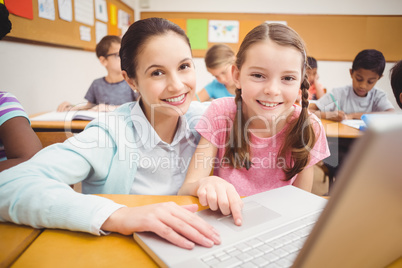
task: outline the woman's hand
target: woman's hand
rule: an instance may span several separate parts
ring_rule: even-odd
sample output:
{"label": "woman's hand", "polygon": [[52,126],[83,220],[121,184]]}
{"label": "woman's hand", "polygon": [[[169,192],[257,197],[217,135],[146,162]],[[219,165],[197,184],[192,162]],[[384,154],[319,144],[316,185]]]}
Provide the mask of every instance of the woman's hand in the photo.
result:
{"label": "woman's hand", "polygon": [[153,232],[161,237],[182,248],[191,249],[194,247],[195,243],[207,247],[211,247],[215,244],[220,244],[220,239],[219,235],[215,229],[194,213],[198,210],[198,205],[194,204],[195,205],[180,206],[173,202],[167,202],[138,207],[123,207],[114,212],[104,223],[101,228],[102,230],[116,232],[126,235],[130,235],[135,232],[141,232],[148,231]]}
{"label": "woman's hand", "polygon": [[209,206],[211,210],[215,211],[219,209],[225,215],[232,214],[235,224],[239,226],[242,224],[242,215],[241,211],[243,206],[243,203],[239,195],[233,185],[219,177],[215,176],[211,176],[203,178],[197,181],[198,187],[196,194],[198,196],[200,204],[204,206]]}

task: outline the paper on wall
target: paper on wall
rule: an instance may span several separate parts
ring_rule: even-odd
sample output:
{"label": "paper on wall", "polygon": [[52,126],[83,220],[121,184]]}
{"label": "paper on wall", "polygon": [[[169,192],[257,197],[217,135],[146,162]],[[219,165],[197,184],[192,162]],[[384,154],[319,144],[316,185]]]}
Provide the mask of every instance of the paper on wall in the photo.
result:
{"label": "paper on wall", "polygon": [[72,20],[72,0],[58,0],[58,7],[60,19],[71,22]]}
{"label": "paper on wall", "polygon": [[50,20],[55,20],[55,10],[54,1],[52,0],[38,0],[38,8],[39,16],[40,18],[44,18]]}
{"label": "paper on wall", "polygon": [[93,26],[94,24],[94,11],[93,0],[75,0],[74,4],[75,20],[82,23]]}

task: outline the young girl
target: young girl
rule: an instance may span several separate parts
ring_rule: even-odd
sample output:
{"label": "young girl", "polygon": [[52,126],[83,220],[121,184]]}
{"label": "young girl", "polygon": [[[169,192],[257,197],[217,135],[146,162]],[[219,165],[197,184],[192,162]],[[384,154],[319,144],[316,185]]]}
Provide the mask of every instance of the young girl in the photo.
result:
{"label": "young girl", "polygon": [[[189,194],[198,196],[202,204],[207,204],[214,210],[219,209],[225,214],[232,212],[236,224],[241,225],[241,201],[239,196],[246,196],[291,184],[311,192],[313,177],[313,165],[329,155],[325,134],[322,126],[314,115],[307,114],[309,85],[306,74],[306,57],[304,43],[297,33],[290,28],[280,24],[262,24],[251,31],[245,38],[240,47],[235,65],[232,70],[237,89],[235,98],[224,98],[213,101],[196,128],[202,137],[190,164],[185,182],[178,194]],[[302,107],[294,105],[300,88],[302,92]],[[215,176],[208,176],[213,166]]]}
{"label": "young girl", "polygon": [[217,98],[234,96],[236,87],[233,80],[232,75],[231,69],[234,63],[235,59],[235,55],[231,48],[224,44],[216,44],[211,47],[207,52],[205,58],[205,63],[208,71],[216,78],[212,82],[207,85],[200,91],[196,93],[196,98],[194,99],[202,102],[207,101],[212,98],[213,99],[217,99]]}
{"label": "young girl", "polygon": [[197,210],[197,206],[191,206],[186,209],[171,203],[129,208],[98,196],[80,194],[71,189],[68,185],[82,182],[82,191],[86,194],[130,194],[163,195],[176,194],[184,179],[186,167],[174,162],[187,163],[195,149],[192,145],[198,142],[189,127],[191,113],[199,116],[203,111],[201,103],[197,102],[190,106],[195,90],[195,73],[189,41],[182,29],[167,20],[154,18],[135,22],[123,37],[120,51],[121,63],[124,78],[133,90],[139,91],[141,95],[139,102],[125,104],[102,118],[92,121],[84,131],[64,143],[50,146],[39,152],[29,161],[0,173],[0,220],[29,225],[35,227],[60,228],[88,232],[99,235],[106,231],[118,232],[127,235],[137,231],[152,231],[181,247],[191,249],[195,243],[208,247],[220,243],[219,237],[215,230],[207,223],[191,213]]}

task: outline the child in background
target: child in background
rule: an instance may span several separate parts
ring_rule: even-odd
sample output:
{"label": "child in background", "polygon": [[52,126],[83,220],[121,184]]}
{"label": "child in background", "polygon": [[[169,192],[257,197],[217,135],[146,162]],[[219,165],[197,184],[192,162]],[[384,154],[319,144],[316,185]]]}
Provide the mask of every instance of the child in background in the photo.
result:
{"label": "child in background", "polygon": [[234,96],[236,87],[233,81],[232,76],[232,66],[235,60],[235,55],[231,48],[225,44],[216,44],[211,47],[207,52],[205,58],[205,63],[208,71],[216,78],[212,82],[207,85],[200,91],[196,93],[196,98],[193,100],[198,100],[202,102],[207,101],[212,98],[213,99],[217,99],[217,98]]}
{"label": "child in background", "polygon": [[4,92],[0,92],[0,172],[16,165],[29,159],[43,147],[38,137],[31,128],[29,119],[23,108],[15,96],[10,93]]}
{"label": "child in background", "polygon": [[391,112],[395,110],[391,103],[387,98],[386,93],[374,87],[376,83],[382,76],[385,66],[385,58],[381,52],[373,49],[367,49],[358,53],[353,62],[352,69],[350,69],[350,73],[352,80],[352,85],[348,85],[343,87],[333,89],[331,92],[326,94],[315,103],[312,103],[309,108],[313,112],[314,112],[321,118],[337,121],[341,121],[345,119],[360,119],[363,114],[375,112],[382,112],[384,111]]}
{"label": "child in background", "polygon": [[393,90],[394,95],[396,99],[396,101],[399,107],[402,109],[402,60],[398,61],[391,70],[391,86]]}
{"label": "child in background", "polygon": [[[165,19],[151,18],[138,21],[131,25],[123,38],[120,51],[123,76],[132,89],[138,90],[141,94],[139,101],[125,104],[91,122],[84,131],[72,137],[65,142],[52,145],[42,150],[31,159],[15,167],[0,173],[0,221],[8,221],[32,226],[36,228],[57,228],[87,232],[98,235],[108,231],[129,235],[137,231],[151,231],[181,247],[191,249],[197,244],[208,247],[220,243],[219,235],[213,228],[199,217],[190,213],[197,210],[197,205],[181,207],[173,203],[156,204],[140,207],[126,207],[110,200],[93,194],[129,194],[162,195],[176,194],[184,180],[187,167],[184,163],[190,159],[198,142],[196,134],[191,129],[203,112],[204,104],[192,101],[195,92],[196,78],[189,40],[181,28]],[[82,182],[82,194],[74,191],[69,185]],[[142,159],[153,165],[143,164]]]}
{"label": "child in background", "polygon": [[316,59],[314,57],[308,56],[307,59],[308,64],[307,71],[308,80],[310,84],[310,87],[308,91],[309,95],[309,100],[317,100],[322,97],[325,93],[325,89],[324,88],[320,82],[318,82],[319,74],[318,76],[317,69],[318,67]]}
{"label": "child in background", "polygon": [[64,102],[58,106],[57,112],[60,112],[72,110],[88,110],[90,109],[94,111],[112,111],[124,103],[135,101],[138,97],[138,93],[134,92],[129,86],[124,79],[121,71],[119,51],[121,44],[121,39],[117,36],[110,35],[103,37],[96,47],[96,54],[100,62],[107,69],[107,76],[94,80],[87,92],[85,98],[88,102],[84,105],[75,105],[75,106],[68,102]]}
{"label": "child in background", "polygon": [[[186,179],[178,194],[198,196],[201,204],[208,205],[214,210],[219,208],[224,215],[232,212],[236,224],[241,225],[241,200],[239,196],[246,196],[288,185],[293,185],[311,192],[313,180],[313,165],[329,155],[324,129],[315,115],[308,114],[308,82],[306,72],[307,64],[303,40],[293,29],[281,24],[268,24],[264,23],[247,34],[240,47],[233,72],[233,76],[237,89],[235,98],[223,98],[213,101],[196,128],[202,137],[190,164]],[[293,105],[300,90],[302,90],[302,106]],[[208,176],[213,166],[215,176]]]}
{"label": "child in background", "polygon": [[[0,172],[27,160],[30,158],[42,148],[41,142],[31,127],[29,119],[23,108],[15,96],[10,93],[0,91]],[[11,28],[11,23],[9,19],[9,13],[6,7],[2,4],[0,4],[0,40],[10,32]]]}

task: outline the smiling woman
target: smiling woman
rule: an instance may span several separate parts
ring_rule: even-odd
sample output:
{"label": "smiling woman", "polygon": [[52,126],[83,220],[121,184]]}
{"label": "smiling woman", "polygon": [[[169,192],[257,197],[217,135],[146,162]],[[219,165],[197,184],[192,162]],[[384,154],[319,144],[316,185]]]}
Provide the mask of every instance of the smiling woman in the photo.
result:
{"label": "smiling woman", "polygon": [[[173,138],[176,129],[170,127],[177,124],[178,117],[186,112],[190,104],[195,93],[195,74],[194,65],[191,56],[191,51],[187,38],[173,31],[154,36],[143,44],[142,53],[135,60],[138,65],[137,72],[134,74],[130,73],[124,60],[122,62],[123,75],[126,80],[133,90],[137,90],[141,96],[140,101],[146,117],[153,127],[164,132],[159,134],[162,140],[170,143]],[[170,53],[176,49],[177,53]],[[123,48],[125,44],[123,39]]]}
{"label": "smiling woman", "polygon": [[[220,243],[219,234],[207,223],[192,213],[197,210],[196,205],[184,208],[173,203],[157,204],[149,206],[129,208],[102,197],[87,194],[156,194],[165,195],[176,194],[184,180],[187,165],[180,164],[189,162],[199,138],[192,129],[196,121],[193,116],[200,117],[206,106],[197,102],[191,103],[194,94],[195,82],[195,75],[190,46],[184,31],[174,24],[164,19],[151,18],[135,22],[128,30],[122,40],[120,52],[123,75],[131,88],[139,91],[141,95],[139,101],[122,105],[117,110],[91,122],[84,131],[64,142],[47,147],[29,161],[12,169],[0,173],[0,220],[39,227],[58,228],[88,232],[99,235],[107,231],[116,232],[127,235],[137,231],[151,231],[181,247],[191,249],[196,243],[208,247]],[[74,192],[68,185],[82,182],[82,194]]]}

